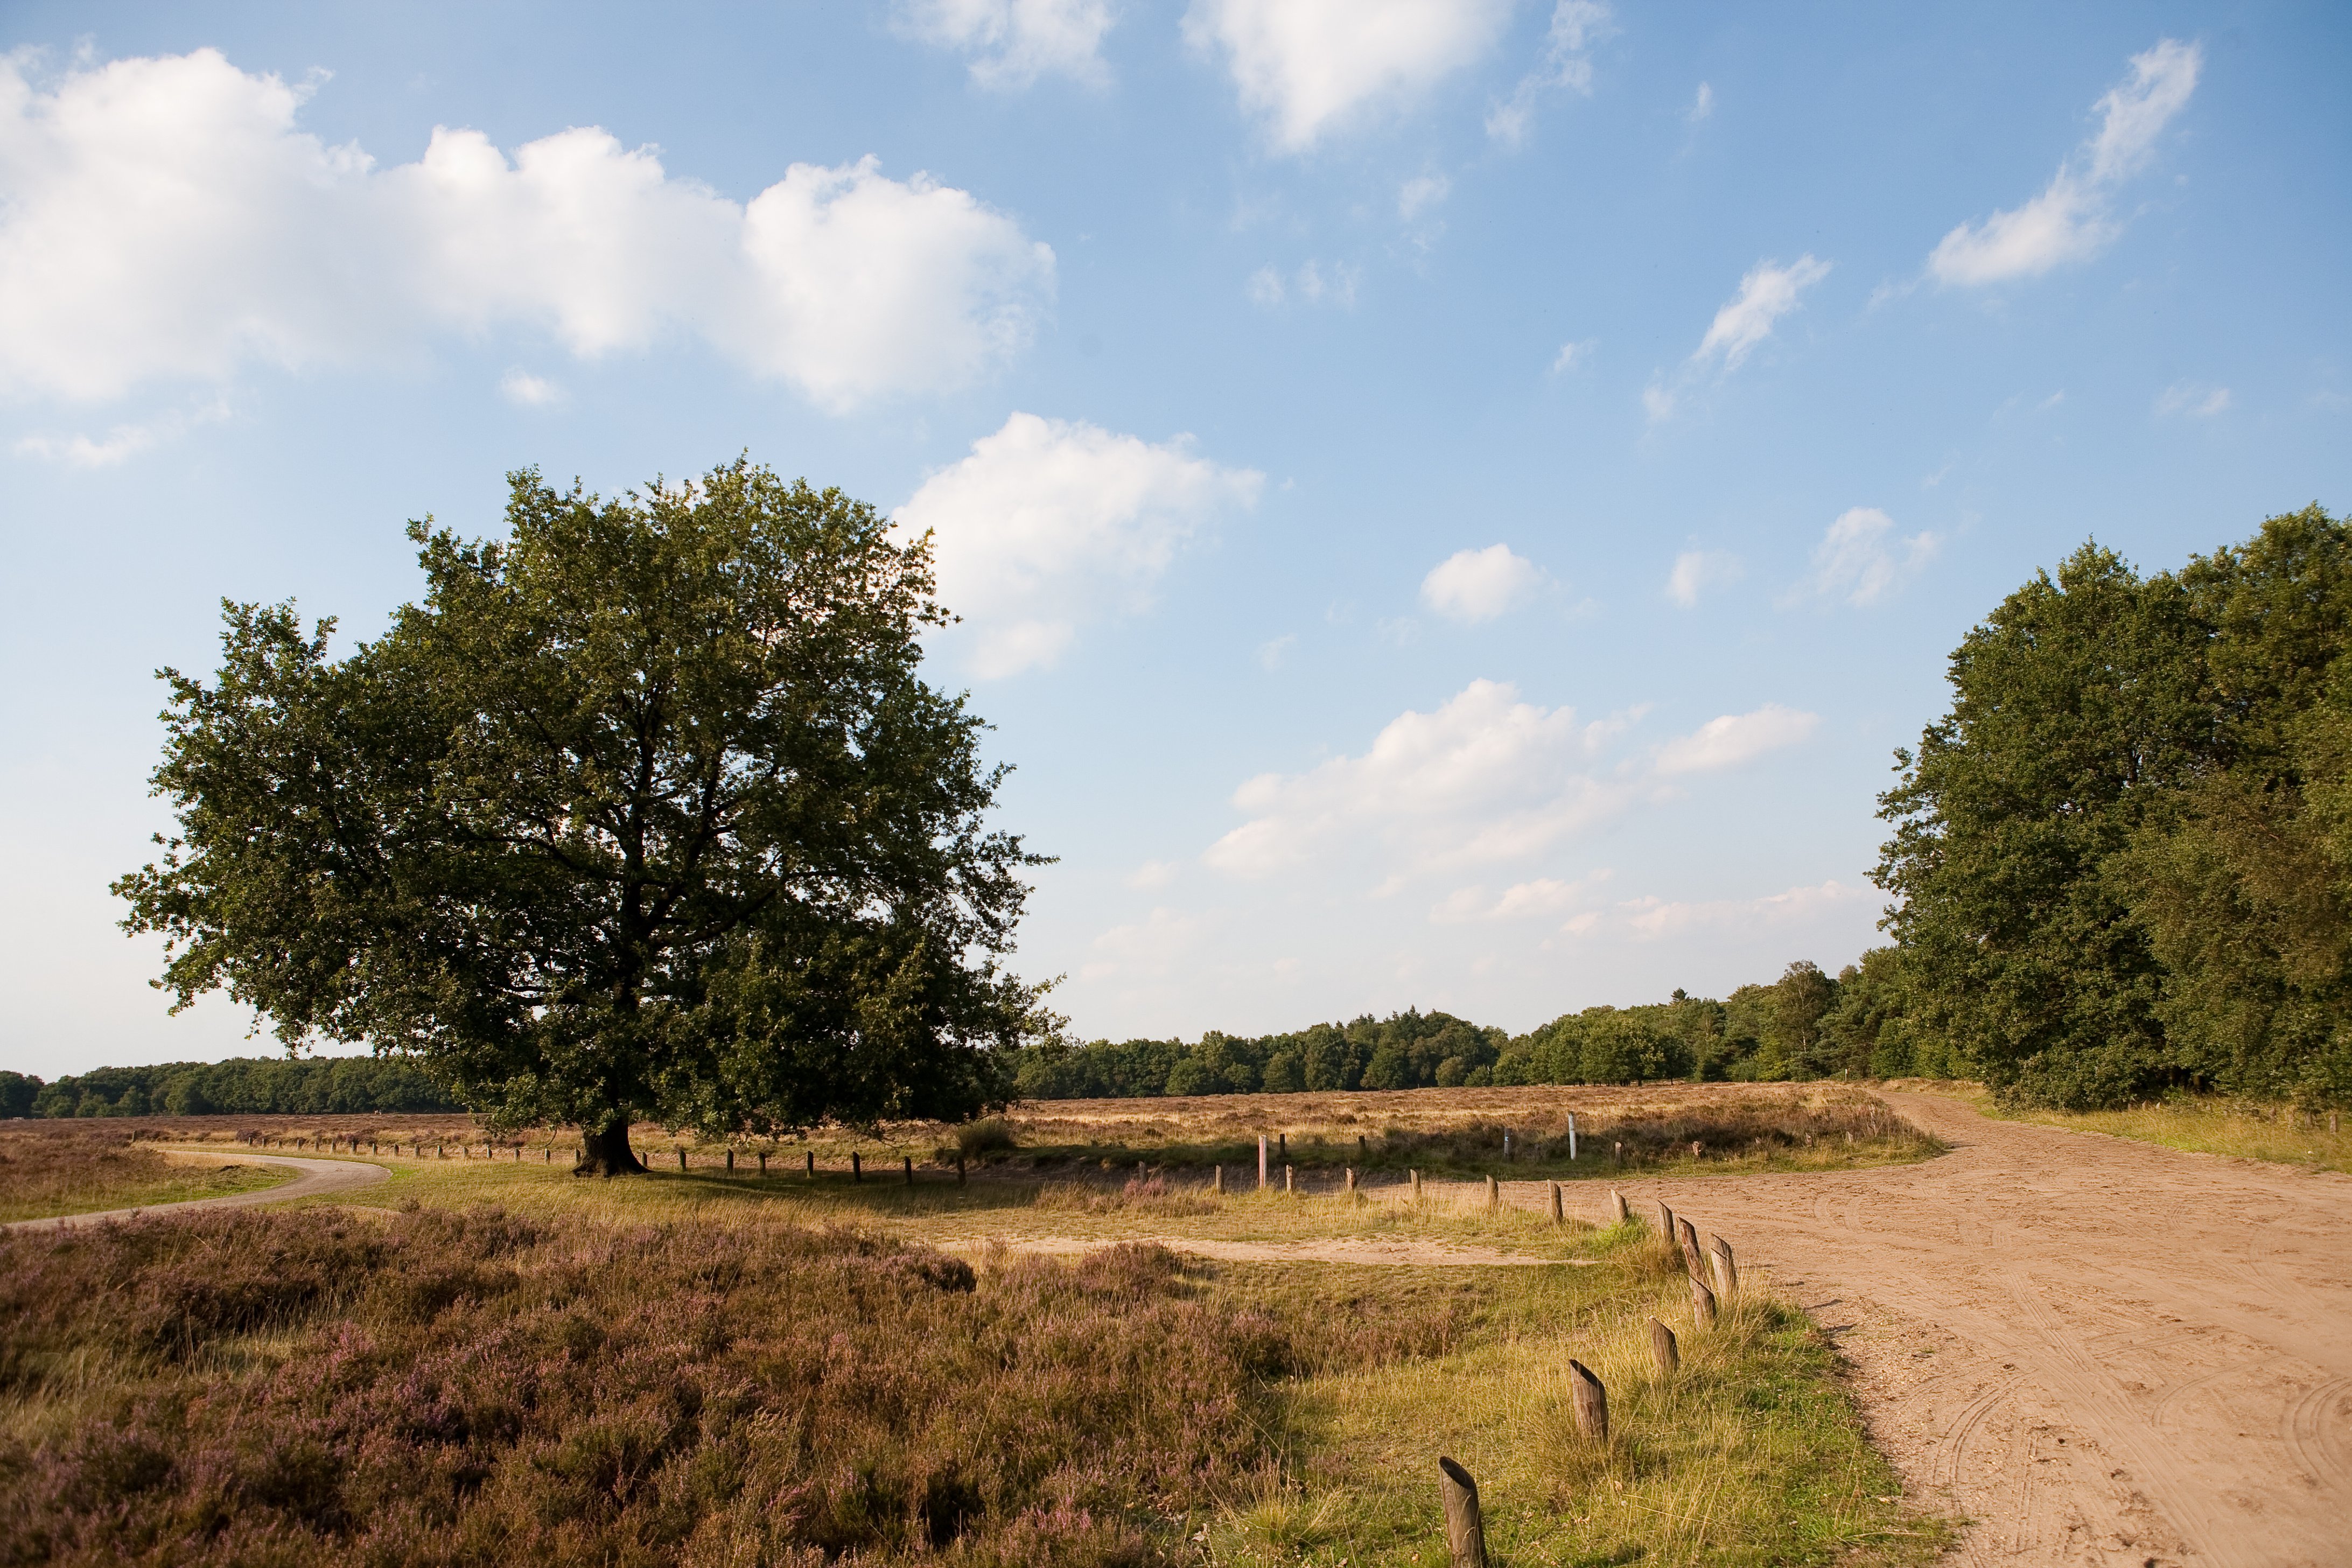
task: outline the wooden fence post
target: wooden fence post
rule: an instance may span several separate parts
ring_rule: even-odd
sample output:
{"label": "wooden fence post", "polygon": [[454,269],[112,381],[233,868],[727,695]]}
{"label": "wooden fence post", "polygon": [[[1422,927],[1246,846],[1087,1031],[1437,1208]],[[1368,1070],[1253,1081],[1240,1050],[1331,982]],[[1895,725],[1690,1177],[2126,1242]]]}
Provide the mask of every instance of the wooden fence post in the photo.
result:
{"label": "wooden fence post", "polygon": [[735,1165],[735,1152],[731,1147],[726,1151],[726,1171],[730,1175],[734,1173]]}
{"label": "wooden fence post", "polygon": [[813,1150],[804,1151],[805,1175],[813,1181],[816,1173]]}
{"label": "wooden fence post", "polygon": [[1294,1167],[1286,1163],[1284,1166],[1284,1189],[1286,1194],[1295,1193],[1295,1177]]}
{"label": "wooden fence post", "polygon": [[1368,1164],[1368,1136],[1360,1133],[1358,1138],[1359,1149],[1359,1166]]}
{"label": "wooden fence post", "polygon": [[1417,1204],[1423,1199],[1423,1180],[1421,1172],[1415,1168],[1409,1172],[1412,1199]]}
{"label": "wooden fence post", "polygon": [[1670,1247],[1676,1244],[1677,1237],[1675,1213],[1662,1199],[1655,1204],[1658,1213],[1661,1237]]}
{"label": "wooden fence post", "polygon": [[1441,1493],[1451,1568],[1488,1568],[1480,1503],[1475,1482],[1465,1469],[1450,1458],[1440,1457]]}
{"label": "wooden fence post", "polygon": [[862,1157],[859,1152],[853,1150],[852,1158],[853,1179],[854,1183],[862,1183]]}
{"label": "wooden fence post", "polygon": [[1695,1226],[1687,1217],[1679,1217],[1677,1221],[1676,1238],[1685,1259],[1687,1270],[1696,1278],[1703,1278],[1706,1271]]}
{"label": "wooden fence post", "polygon": [[1486,1178],[1486,1205],[1489,1212],[1494,1212],[1499,1207],[1499,1183],[1491,1173]]}
{"label": "wooden fence post", "polygon": [[1621,1169],[1624,1163],[1623,1149],[1623,1144],[1622,1141],[1612,1142],[1612,1151],[1613,1163]]}
{"label": "wooden fence post", "polygon": [[1225,1190],[1222,1163],[1216,1163],[1213,1168],[1212,1192],[1222,1195]]}
{"label": "wooden fence post", "polygon": [[677,1148],[677,1152],[679,1170],[683,1173],[687,1171],[688,1167],[687,1154],[682,1145]]}
{"label": "wooden fence post", "polygon": [[760,1175],[762,1179],[766,1178],[769,1155],[767,1152],[762,1151],[758,1155]]}
{"label": "wooden fence post", "polygon": [[1679,1370],[1679,1356],[1677,1341],[1673,1330],[1653,1315],[1648,1321],[1649,1333],[1654,1357],[1662,1378],[1670,1376]]}
{"label": "wooden fence post", "polygon": [[1549,1183],[1551,1218],[1553,1225],[1558,1226],[1565,1224],[1563,1191],[1559,1182]]}
{"label": "wooden fence post", "polygon": [[1257,1141],[1258,1169],[1257,1177],[1257,1186],[1260,1191],[1265,1191],[1270,1185],[1269,1155],[1269,1140],[1261,1134]]}
{"label": "wooden fence post", "polygon": [[1286,1131],[1277,1133],[1277,1155],[1285,1163],[1288,1161],[1286,1137]]}
{"label": "wooden fence post", "polygon": [[1715,1327],[1717,1317],[1717,1304],[1716,1296],[1704,1282],[1694,1276],[1688,1281],[1692,1298],[1695,1325],[1697,1329],[1706,1330]]}
{"label": "wooden fence post", "polygon": [[1578,1426],[1587,1438],[1605,1446],[1609,1439],[1609,1422],[1605,1387],[1591,1370],[1571,1357],[1570,1362],[1574,1415]]}
{"label": "wooden fence post", "polygon": [[1621,1225],[1628,1222],[1630,1218],[1629,1207],[1623,1194],[1612,1187],[1610,1192],[1610,1203],[1612,1224]]}
{"label": "wooden fence post", "polygon": [[915,1184],[911,1156],[902,1156],[903,1163],[905,1184],[910,1187]]}
{"label": "wooden fence post", "polygon": [[1344,1193],[1352,1198],[1358,1191],[1358,1173],[1353,1167],[1344,1168]]}
{"label": "wooden fence post", "polygon": [[1509,1130],[1504,1131],[1503,1156],[1507,1163],[1514,1160],[1514,1149],[1513,1135]]}
{"label": "wooden fence post", "polygon": [[1569,1112],[1568,1119],[1569,1160],[1573,1163],[1578,1158],[1578,1131],[1576,1118],[1574,1112]]}
{"label": "wooden fence post", "polygon": [[1709,1256],[1717,1291],[1722,1300],[1729,1300],[1738,1292],[1738,1274],[1735,1256],[1731,1246],[1724,1237],[1713,1237]]}

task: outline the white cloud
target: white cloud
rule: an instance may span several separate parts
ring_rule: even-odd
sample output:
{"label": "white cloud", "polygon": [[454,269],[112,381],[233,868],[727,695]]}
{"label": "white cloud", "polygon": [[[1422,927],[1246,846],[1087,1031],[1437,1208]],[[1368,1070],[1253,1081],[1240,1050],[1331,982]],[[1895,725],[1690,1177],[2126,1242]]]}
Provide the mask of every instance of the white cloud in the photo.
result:
{"label": "white cloud", "polygon": [[1630,785],[1595,776],[1585,764],[1608,731],[1597,736],[1567,708],[1547,710],[1521,701],[1512,685],[1476,679],[1433,713],[1407,711],[1383,728],[1362,757],[1338,757],[1298,775],[1269,773],[1250,780],[1234,792],[1234,804],[1250,818],[1209,848],[1204,859],[1219,871],[1244,878],[1268,876],[1330,849],[1381,848],[1415,868],[1513,859],[1535,853],[1618,809],[1631,797]]}
{"label": "white cloud", "polygon": [[383,169],[354,143],[331,148],[297,124],[311,89],[240,71],[215,50],[119,61],[35,83],[28,56],[0,57],[0,391],[103,400],[155,379],[220,381],[248,362],[297,369],[408,353],[436,331],[538,330],[583,358],[688,336],[836,411],[889,394],[940,390],[967,383],[1024,344],[1054,293],[1055,258],[1009,217],[925,176],[889,180],[871,159],[834,168],[799,163],[746,205],[666,172],[654,150],[629,150],[601,129],[574,127],[503,153],[478,132],[438,128],[420,162]]}
{"label": "white cloud", "polygon": [[1769,702],[1749,713],[1714,718],[1687,736],[1680,737],[1661,747],[1655,763],[1656,773],[1667,776],[1716,771],[1742,764],[1772,751],[1803,742],[1819,726],[1819,716]]}
{"label": "white cloud", "polygon": [[1270,265],[1253,274],[1244,288],[1249,300],[1263,308],[1276,308],[1294,299],[1308,307],[1328,304],[1341,309],[1353,308],[1360,274],[1355,268],[1343,263],[1325,266],[1310,258],[1287,278]]}
{"label": "white cloud", "polygon": [[1715,105],[1715,95],[1709,83],[1702,81],[1697,89],[1693,102],[1684,117],[1691,124],[1697,124],[1711,117]]}
{"label": "white cloud", "polygon": [[1286,634],[1261,643],[1256,651],[1257,660],[1262,668],[1270,672],[1279,668],[1290,649],[1298,640],[1296,634]]}
{"label": "white cloud", "polygon": [[1875,897],[1872,889],[1831,880],[1756,899],[1672,902],[1655,897],[1622,901],[1601,919],[1569,922],[1571,934],[1590,935],[1609,928],[1621,929],[1637,940],[1651,941],[1701,932],[1732,935],[1752,934],[1812,921],[1825,914],[1866,904]]}
{"label": "white cloud", "polygon": [[1482,886],[1464,887],[1432,907],[1429,917],[1433,923],[1445,924],[1507,921],[1552,916],[1586,899],[1613,874],[1605,868],[1571,882],[1552,879],[1538,879],[1516,884],[1490,899]]}
{"label": "white cloud", "polygon": [[2159,416],[2179,415],[2201,418],[2217,416],[2231,407],[2232,399],[2230,389],[2183,382],[2168,388],[2156,401],[2155,411]]}
{"label": "white cloud", "polygon": [[1099,48],[1115,18],[1108,0],[904,0],[897,17],[902,30],[919,40],[962,52],[971,57],[970,73],[974,83],[989,89],[1015,89],[1030,87],[1042,75],[1059,74],[1095,88],[1107,85],[1109,74]]}
{"label": "white cloud", "polygon": [[1590,94],[1592,68],[1587,51],[1591,43],[1614,32],[1612,9],[1598,0],[1558,0],[1547,34],[1543,58],[1538,68],[1521,79],[1509,98],[1495,105],[1485,120],[1489,137],[1512,148],[1523,144],[1532,125],[1536,107],[1545,93],[1555,89]]}
{"label": "white cloud", "polygon": [[1931,530],[1898,541],[1892,537],[1895,525],[1889,515],[1877,508],[1857,508],[1843,512],[1831,524],[1812,553],[1811,575],[1782,603],[1791,604],[1807,597],[1842,599],[1858,607],[1882,602],[1915,577],[1937,555],[1942,542]]}
{"label": "white cloud", "polygon": [[1123,880],[1128,887],[1139,889],[1154,889],[1165,887],[1171,882],[1180,868],[1175,862],[1154,860],[1147,860]]}
{"label": "white cloud", "polygon": [[14,450],[18,454],[82,468],[99,468],[115,466],[165,442],[177,439],[194,428],[226,419],[230,413],[226,402],[216,398],[194,407],[171,411],[147,422],[116,424],[100,438],[79,433],[69,437],[29,435],[15,442]]}
{"label": "white cloud", "polygon": [[1545,581],[1543,571],[1500,542],[1482,550],[1462,550],[1430,570],[1421,587],[1421,597],[1429,609],[1455,620],[1473,624],[1499,616],[1529,597]]}
{"label": "white cloud", "polygon": [[1692,359],[1695,365],[1717,357],[1727,373],[1737,368],[1772,331],[1778,321],[1799,307],[1801,292],[1826,277],[1832,266],[1806,254],[1786,268],[1763,260],[1744,276],[1735,297],[1720,308]]}
{"label": "white cloud", "polygon": [[895,516],[907,531],[932,531],[940,601],[969,622],[975,639],[971,661],[975,673],[987,679],[1055,661],[1085,622],[1148,603],[1150,586],[1190,539],[1223,513],[1254,506],[1263,486],[1262,473],[1224,468],[1194,455],[1188,436],[1158,446],[1088,425],[1015,412],[999,431],[974,442],[971,456],[931,476]]}
{"label": "white cloud", "polygon": [[1509,17],[1511,0],[1194,0],[1182,21],[1185,37],[1193,48],[1223,55],[1245,110],[1265,120],[1276,147],[1293,153],[1307,151],[1329,132],[1416,100],[1441,80],[1481,58],[1497,40]]}
{"label": "white cloud", "polygon": [[1400,189],[1399,212],[1401,217],[1409,222],[1415,219],[1425,210],[1443,203],[1450,194],[1450,180],[1443,174],[1424,174],[1407,179]]}
{"label": "white cloud", "polygon": [[500,381],[500,391],[509,401],[523,406],[543,406],[560,401],[563,395],[562,389],[554,383],[517,368],[509,370]]}
{"label": "white cloud", "polygon": [[2115,189],[2147,164],[2161,131],[2191,97],[2201,68],[2201,47],[2164,38],[2149,50],[2130,58],[2131,78],[2110,90],[2095,106],[2101,117],[2099,131],[2061,165],[2046,190],[2017,208],[1998,212],[1979,224],[1961,224],[1944,237],[1928,258],[1927,269],[1940,283],[1977,286],[2040,275],[2063,263],[2088,258],[2105,247],[2121,229],[2111,210]]}
{"label": "white cloud", "polygon": [[1562,344],[1550,367],[1552,374],[1563,374],[1574,368],[1589,356],[1598,343],[1594,339],[1580,342],[1571,342]]}
{"label": "white cloud", "polygon": [[1665,587],[1668,598],[1684,608],[1695,607],[1705,589],[1738,581],[1744,574],[1744,567],[1738,557],[1727,552],[1693,550],[1677,553]]}

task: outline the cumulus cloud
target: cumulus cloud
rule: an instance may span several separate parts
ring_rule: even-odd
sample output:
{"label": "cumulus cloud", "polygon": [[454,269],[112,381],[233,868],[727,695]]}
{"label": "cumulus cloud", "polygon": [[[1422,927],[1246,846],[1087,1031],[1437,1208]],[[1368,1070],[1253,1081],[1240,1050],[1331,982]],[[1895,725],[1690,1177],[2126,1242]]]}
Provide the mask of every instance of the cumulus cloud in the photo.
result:
{"label": "cumulus cloud", "polygon": [[1747,356],[1770,335],[1777,321],[1799,307],[1801,291],[1824,279],[1832,268],[1808,253],[1786,268],[1763,260],[1744,276],[1735,297],[1719,309],[1693,358],[1694,364],[1717,360],[1726,373],[1738,368]]}
{"label": "cumulus cloud", "polygon": [[1546,574],[1528,560],[1499,542],[1482,550],[1462,550],[1430,570],[1421,587],[1421,597],[1430,610],[1470,625],[1497,617],[1524,602],[1542,585]]}
{"label": "cumulus cloud", "polygon": [[988,89],[1016,89],[1030,87],[1043,75],[1059,74],[1089,86],[1107,86],[1109,75],[1099,48],[1114,20],[1109,0],[904,0],[897,14],[900,30],[922,41],[956,50],[971,57],[970,73],[974,83]]}
{"label": "cumulus cloud", "polygon": [[1614,32],[1612,9],[1598,0],[1558,0],[1547,33],[1543,58],[1538,68],[1523,77],[1509,97],[1491,108],[1485,123],[1490,138],[1513,148],[1523,144],[1531,128],[1537,106],[1548,92],[1559,89],[1589,95],[1593,69],[1587,51],[1591,43]]}
{"label": "cumulus cloud", "polygon": [[562,388],[552,382],[517,368],[509,370],[499,383],[501,394],[509,401],[522,406],[543,406],[561,401],[563,395]]}
{"label": "cumulus cloud", "polygon": [[1832,880],[1754,899],[1672,902],[1654,896],[1620,902],[1603,916],[1597,911],[1562,928],[1576,935],[1598,935],[1615,929],[1637,940],[1653,941],[1704,931],[1722,935],[1747,935],[1806,923],[1831,913],[1867,908],[1875,896],[1873,889]]}
{"label": "cumulus cloud", "polygon": [[871,158],[835,167],[793,163],[782,180],[743,205],[666,171],[653,149],[628,149],[602,129],[574,127],[503,153],[478,132],[437,128],[421,161],[383,169],[355,144],[331,147],[297,123],[312,88],[240,71],[216,51],[118,61],[35,82],[27,56],[0,57],[0,390],[103,400],[153,380],[218,381],[253,362],[296,369],[408,353],[436,331],[536,330],[583,357],[697,338],[756,374],[788,382],[828,409],[966,384],[1026,343],[1054,292],[1054,254],[971,195],[921,176],[894,181]]}
{"label": "cumulus cloud", "polygon": [[2130,60],[2131,75],[2098,100],[2099,130],[2063,162],[2043,192],[2017,208],[1997,212],[1979,224],[1963,223],[1946,235],[1928,258],[1928,273],[1946,285],[1979,286],[2040,275],[2062,264],[2089,258],[2111,242],[2122,226],[2113,216],[2113,196],[2123,183],[2147,164],[2162,130],[2190,99],[2201,70],[2201,47],[2167,38]]}
{"label": "cumulus cloud", "polygon": [[1334,847],[1378,845],[1412,868],[1505,860],[1534,853],[1618,809],[1630,795],[1626,784],[1597,776],[1587,764],[1607,732],[1578,722],[1572,709],[1544,709],[1520,700],[1515,687],[1481,679],[1430,713],[1408,710],[1382,729],[1364,755],[1337,757],[1300,774],[1262,774],[1238,788],[1233,803],[1250,818],[1212,847],[1204,858],[1216,869],[1243,878],[1273,875]]}
{"label": "cumulus cloud", "polygon": [[1194,0],[1182,21],[1185,37],[1193,48],[1223,57],[1245,110],[1262,119],[1275,145],[1286,153],[1304,153],[1332,132],[1415,100],[1441,80],[1478,60],[1494,46],[1508,21],[1512,0]]}
{"label": "cumulus cloud", "polygon": [[1654,771],[1664,776],[1717,771],[1746,763],[1766,753],[1802,742],[1817,729],[1820,716],[1772,702],[1746,714],[1717,716],[1690,734],[1667,742],[1658,752]]}
{"label": "cumulus cloud", "polygon": [[1288,276],[1270,265],[1252,275],[1244,289],[1251,302],[1271,310],[1294,300],[1307,306],[1329,305],[1342,310],[1354,307],[1360,273],[1354,268],[1342,263],[1327,266],[1311,258]]}
{"label": "cumulus cloud", "polygon": [[2229,388],[2182,382],[2167,388],[2156,400],[2155,410],[2158,416],[2183,416],[2200,418],[2211,417],[2226,411],[2231,405],[2231,394]]}
{"label": "cumulus cloud", "polygon": [[1684,608],[1695,607],[1706,589],[1737,581],[1744,574],[1744,568],[1738,556],[1724,552],[1692,550],[1677,553],[1667,581],[1666,595],[1671,601]]}
{"label": "cumulus cloud", "polygon": [[1544,878],[1517,883],[1491,897],[1482,885],[1461,888],[1431,908],[1429,919],[1435,924],[1507,921],[1550,917],[1584,900],[1613,874],[1605,868],[1579,879],[1570,880]]}
{"label": "cumulus cloud", "polygon": [[1932,531],[1923,531],[1906,539],[1895,539],[1895,521],[1880,509],[1856,507],[1837,517],[1812,552],[1810,574],[1784,604],[1809,598],[1841,600],[1861,607],[1884,601],[1914,578],[1937,555],[1942,542]]}
{"label": "cumulus cloud", "polygon": [[1222,515],[1254,506],[1265,481],[1255,470],[1224,468],[1193,454],[1189,436],[1157,445],[1091,426],[1015,412],[999,431],[974,442],[970,456],[930,477],[895,516],[902,530],[932,532],[940,601],[970,623],[974,673],[990,679],[1055,662],[1087,620],[1148,603],[1151,586],[1186,542]]}

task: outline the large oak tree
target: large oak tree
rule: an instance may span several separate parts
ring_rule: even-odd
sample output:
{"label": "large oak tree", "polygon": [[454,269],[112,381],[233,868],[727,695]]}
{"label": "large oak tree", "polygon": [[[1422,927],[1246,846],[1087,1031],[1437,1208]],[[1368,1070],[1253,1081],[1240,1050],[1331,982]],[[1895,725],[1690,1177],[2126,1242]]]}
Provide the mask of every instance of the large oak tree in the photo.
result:
{"label": "large oak tree", "polygon": [[949,618],[932,600],[928,540],[900,541],[872,508],[740,461],[694,482],[604,499],[512,475],[507,539],[479,542],[413,523],[427,588],[377,639],[331,658],[331,621],[304,631],[291,606],[226,605],[223,666],[210,684],[169,669],[168,746],[152,782],[178,815],[160,860],[120,880],[130,931],[163,934],[175,1006],[218,988],[256,1010],[290,1047],[320,1036],[418,1057],[471,1106],[501,1123],[574,1121],[584,1130],[583,1173],[642,1170],[627,1141],[634,1119],[719,1133],[798,1129],[825,1118],[961,1117],[1003,1100],[1003,1051],[1042,1023],[1038,992],[1004,970],[1035,856],[985,822],[1002,775],[978,755],[979,719],[919,679],[920,633]]}

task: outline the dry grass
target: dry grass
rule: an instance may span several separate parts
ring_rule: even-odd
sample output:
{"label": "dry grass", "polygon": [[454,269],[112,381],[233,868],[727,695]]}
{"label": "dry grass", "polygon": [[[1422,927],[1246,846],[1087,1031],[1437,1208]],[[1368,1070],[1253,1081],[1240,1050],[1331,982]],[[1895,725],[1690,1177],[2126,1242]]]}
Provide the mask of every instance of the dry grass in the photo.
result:
{"label": "dry grass", "polygon": [[173,1163],[152,1150],[133,1143],[131,1131],[121,1122],[36,1122],[0,1130],[0,1223],[164,1204],[255,1190],[290,1179],[290,1173],[259,1166],[195,1167]]}
{"label": "dry grass", "polygon": [[2186,1096],[2111,1111],[2077,1112],[2004,1106],[1981,1084],[1947,1080],[1894,1080],[1887,1087],[1964,1099],[1987,1116],[2074,1131],[2099,1132],[2184,1151],[2251,1159],[2352,1174],[2352,1140],[2343,1129],[2341,1112],[2316,1111],[2286,1104],[2214,1096]]}

